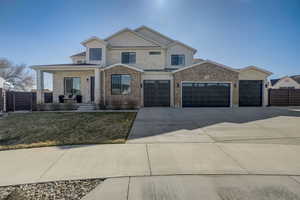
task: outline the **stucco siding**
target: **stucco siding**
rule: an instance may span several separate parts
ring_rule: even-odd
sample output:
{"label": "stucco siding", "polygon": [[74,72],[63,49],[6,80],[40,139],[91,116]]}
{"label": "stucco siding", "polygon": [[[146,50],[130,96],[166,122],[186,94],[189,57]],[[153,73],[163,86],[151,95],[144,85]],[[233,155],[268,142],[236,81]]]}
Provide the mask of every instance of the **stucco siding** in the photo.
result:
{"label": "stucco siding", "polygon": [[[149,50],[131,49],[127,49],[129,50],[110,50],[108,51],[107,60],[107,65],[113,65],[111,64],[121,63],[121,53],[124,52],[136,52],[136,62],[135,64],[131,64],[139,68],[146,69],[163,69],[165,65],[165,51],[160,49],[156,50]],[[149,55],[149,52],[151,51],[159,51],[162,53],[159,55]]]}
{"label": "stucco siding", "polygon": [[167,39],[164,37],[160,36],[160,35],[148,30],[143,28],[144,29],[139,29],[137,32],[147,37],[160,43],[160,44],[167,45],[172,42],[171,40]]}
{"label": "stucco siding", "polygon": [[[106,45],[96,40],[92,40],[87,43],[86,44],[86,59],[88,63],[95,64],[101,64],[105,65],[106,63]],[[98,61],[95,61],[89,60],[89,49],[92,48],[102,48],[102,59]]]}
{"label": "stucco siding", "polygon": [[226,82],[231,83],[232,96],[231,98],[232,102],[231,102],[233,106],[237,106],[238,104],[239,99],[238,80],[238,72],[235,72],[210,63],[204,63],[191,68],[186,69],[175,73],[174,76],[174,86],[175,90],[174,93],[175,105],[176,107],[180,107],[182,103],[181,100],[181,84],[183,81],[206,82]]}
{"label": "stucco siding", "polygon": [[107,42],[112,46],[158,46],[152,42],[151,42],[140,37],[131,32],[127,31],[119,34],[109,39],[108,40]]}
{"label": "stucco siding", "polygon": [[239,76],[239,80],[264,80],[266,79],[268,75],[267,74],[256,70],[250,69],[251,70],[240,71]]}
{"label": "stucco siding", "polygon": [[[174,107],[174,91],[173,74],[170,72],[146,72],[142,74],[142,82],[143,84],[144,80],[170,80],[170,106]],[[141,95],[141,101],[145,100],[144,99],[143,89],[142,88]]]}
{"label": "stucco siding", "polygon": [[94,71],[76,71],[69,72],[65,71],[59,72],[61,71],[57,71],[53,73],[53,101],[57,103],[58,101],[59,103],[59,95],[63,95],[64,93],[64,77],[80,77],[80,86],[81,94],[83,97],[83,102],[86,103],[90,102],[90,77],[93,76],[94,76]]}
{"label": "stucco siding", "polygon": [[[167,49],[167,55],[166,59],[167,66],[174,67],[181,67],[188,66],[193,64],[193,51],[181,45],[177,44],[172,46]],[[179,66],[172,66],[171,63],[171,55],[173,55],[174,54],[181,54],[185,55],[185,65]]]}
{"label": "stucco siding", "polygon": [[269,76],[269,75],[260,71],[252,69],[248,69],[250,70],[246,70],[240,71],[239,76],[239,80],[262,80],[263,82],[263,96],[262,103],[263,101],[263,106],[267,106],[268,104],[268,88],[264,86],[268,83],[267,77]]}
{"label": "stucco siding", "polygon": [[[105,96],[104,101],[105,105],[109,107],[114,106],[114,104],[116,104],[120,103],[121,105],[125,105],[129,104],[133,102],[139,107],[141,106],[141,72],[134,70],[121,66],[117,66],[106,70],[104,70],[104,81],[103,79],[105,89],[103,91]],[[130,84],[131,90],[129,94],[125,95],[112,95],[111,88],[111,76],[114,74],[122,74],[131,75],[131,80]]]}

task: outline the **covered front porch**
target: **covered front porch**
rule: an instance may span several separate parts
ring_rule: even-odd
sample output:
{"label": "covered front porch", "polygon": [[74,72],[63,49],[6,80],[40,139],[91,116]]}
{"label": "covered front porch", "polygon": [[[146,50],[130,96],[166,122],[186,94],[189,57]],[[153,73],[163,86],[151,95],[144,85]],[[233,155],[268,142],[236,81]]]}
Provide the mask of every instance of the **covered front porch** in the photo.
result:
{"label": "covered front porch", "polygon": [[96,65],[77,65],[71,64],[69,65],[55,65],[35,66],[31,67],[36,70],[37,76],[37,84],[37,104],[44,104],[44,73],[52,73],[53,97],[53,103],[89,103],[100,104],[100,67]]}

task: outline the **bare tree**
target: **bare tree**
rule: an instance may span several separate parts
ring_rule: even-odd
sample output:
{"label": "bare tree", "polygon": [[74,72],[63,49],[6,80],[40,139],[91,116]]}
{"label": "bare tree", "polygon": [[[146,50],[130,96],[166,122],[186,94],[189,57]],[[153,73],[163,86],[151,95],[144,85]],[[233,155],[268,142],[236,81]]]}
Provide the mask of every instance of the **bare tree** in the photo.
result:
{"label": "bare tree", "polygon": [[3,77],[7,83],[9,83],[15,91],[16,90],[27,91],[32,89],[34,83],[32,74],[28,68],[23,64],[19,65],[15,65],[6,59],[1,59],[0,57],[0,77]]}

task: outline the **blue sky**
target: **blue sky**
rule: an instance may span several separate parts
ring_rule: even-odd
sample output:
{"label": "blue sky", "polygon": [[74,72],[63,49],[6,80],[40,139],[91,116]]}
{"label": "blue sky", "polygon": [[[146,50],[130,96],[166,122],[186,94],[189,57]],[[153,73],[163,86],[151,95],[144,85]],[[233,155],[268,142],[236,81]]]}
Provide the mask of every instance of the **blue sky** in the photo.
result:
{"label": "blue sky", "polygon": [[296,74],[300,74],[300,0],[171,0],[80,0],[53,0],[49,1],[37,0],[0,0],[0,57],[4,57],[18,64],[24,63],[28,65],[43,64],[70,63],[69,56],[84,49],[79,43],[91,36],[106,37],[125,27],[134,28],[144,25],[148,26],[170,37],[181,41],[197,49],[197,57],[213,60],[235,68],[239,68],[250,65],[262,67],[273,72],[273,77]]}

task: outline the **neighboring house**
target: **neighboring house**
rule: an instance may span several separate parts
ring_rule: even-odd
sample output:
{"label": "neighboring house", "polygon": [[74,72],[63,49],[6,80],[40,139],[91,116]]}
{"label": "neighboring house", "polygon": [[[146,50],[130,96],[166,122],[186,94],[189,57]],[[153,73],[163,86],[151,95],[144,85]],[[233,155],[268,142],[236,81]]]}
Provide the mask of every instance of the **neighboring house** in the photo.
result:
{"label": "neighboring house", "polygon": [[270,80],[271,84],[271,88],[274,89],[285,89],[289,88],[296,89],[300,89],[300,75],[296,75],[294,76],[289,76],[291,77],[286,76],[279,79],[274,79]]}
{"label": "neighboring house", "polygon": [[208,60],[193,58],[197,50],[190,46],[179,41],[170,38],[148,27],[142,26],[134,30],[126,28],[104,39],[92,37],[80,43],[85,47],[85,51],[71,56],[73,64],[40,65],[32,66],[37,72],[37,87],[38,91],[37,102],[43,104],[43,72],[53,73],[53,94],[54,102],[59,102],[59,96],[72,97],[80,94],[84,103],[94,103],[109,107],[115,103],[126,104],[135,103],[138,107],[159,106],[186,107],[218,107],[243,106],[258,106],[267,105],[267,77],[273,73],[254,66],[241,69],[236,69]]}
{"label": "neighboring house", "polygon": [[4,78],[0,77],[0,88],[4,88],[4,84],[5,82]]}

